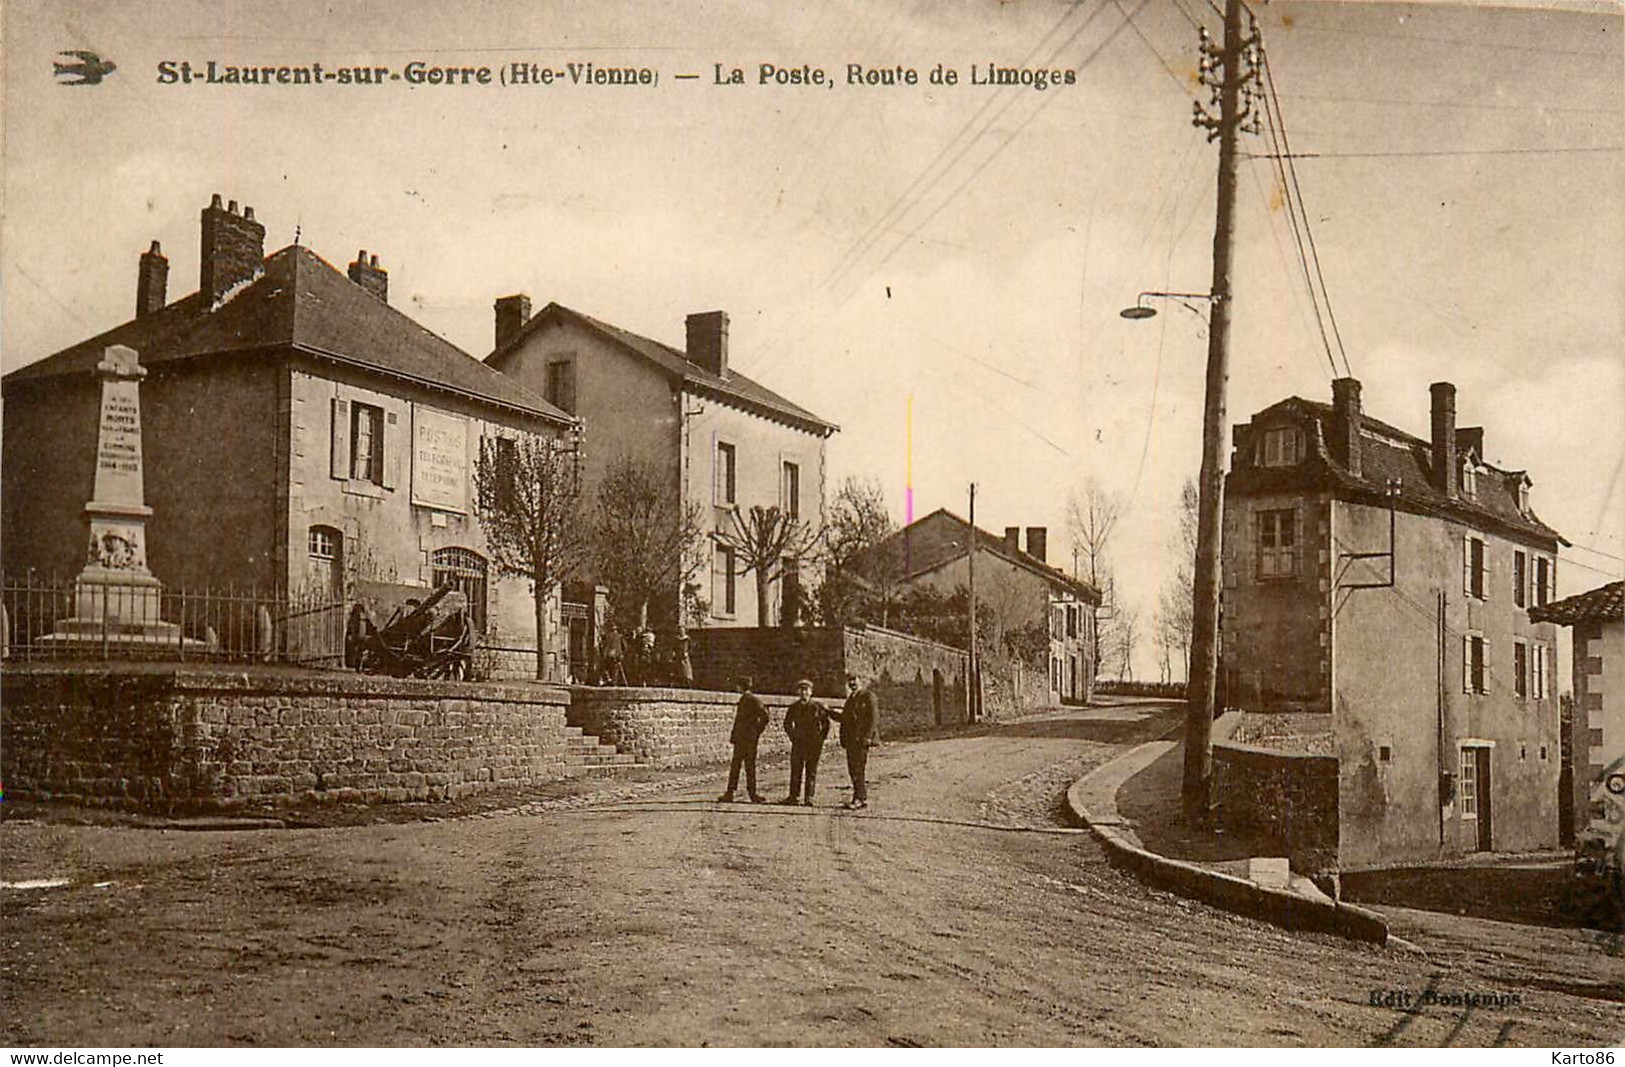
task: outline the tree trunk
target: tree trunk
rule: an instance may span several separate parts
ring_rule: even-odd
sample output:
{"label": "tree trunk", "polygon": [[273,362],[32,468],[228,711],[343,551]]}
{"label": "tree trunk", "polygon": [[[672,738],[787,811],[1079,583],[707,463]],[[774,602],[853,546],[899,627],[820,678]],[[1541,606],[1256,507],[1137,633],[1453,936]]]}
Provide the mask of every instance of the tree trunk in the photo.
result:
{"label": "tree trunk", "polygon": [[549,680],[547,670],[548,636],[548,607],[549,591],[539,579],[534,584],[534,601],[536,625],[536,639],[537,651],[536,680],[541,681]]}
{"label": "tree trunk", "polygon": [[757,569],[755,573],[756,583],[757,615],[757,627],[767,627],[771,625],[770,616],[770,601],[771,579],[763,570]]}

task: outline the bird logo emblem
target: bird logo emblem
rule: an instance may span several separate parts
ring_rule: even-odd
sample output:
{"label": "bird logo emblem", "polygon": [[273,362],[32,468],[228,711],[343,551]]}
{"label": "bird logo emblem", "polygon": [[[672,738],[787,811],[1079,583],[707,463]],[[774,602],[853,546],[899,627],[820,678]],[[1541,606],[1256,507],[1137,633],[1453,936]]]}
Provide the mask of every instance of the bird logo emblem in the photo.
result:
{"label": "bird logo emblem", "polygon": [[113,62],[103,59],[93,52],[82,50],[63,50],[57,55],[72,58],[76,62],[53,61],[54,73],[59,80],[59,84],[72,86],[100,84],[105,77],[117,69]]}

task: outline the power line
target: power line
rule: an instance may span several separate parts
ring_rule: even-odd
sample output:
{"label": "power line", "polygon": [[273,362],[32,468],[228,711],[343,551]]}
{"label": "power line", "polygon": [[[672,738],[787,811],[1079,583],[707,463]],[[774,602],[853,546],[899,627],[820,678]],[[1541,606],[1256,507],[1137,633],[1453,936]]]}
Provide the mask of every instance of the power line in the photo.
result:
{"label": "power line", "polygon": [[1248,158],[1265,159],[1283,158],[1289,161],[1297,159],[1444,157],[1508,155],[1528,155],[1625,152],[1625,146],[1604,146],[1586,147],[1571,147],[1462,150],[1377,151],[1371,152],[1318,152],[1298,153],[1284,152],[1279,155],[1244,153]]}
{"label": "power line", "polygon": [[1618,53],[1571,49],[1561,49],[1459,38],[1453,38],[1414,34],[1396,34],[1297,24],[1293,32],[1303,32],[1366,37],[1413,42],[1449,44],[1459,46],[1522,51],[1556,55],[1571,55],[1614,60]]}
{"label": "power line", "polygon": [[1267,113],[1273,109],[1283,151],[1286,156],[1287,169],[1291,176],[1293,192],[1296,197],[1316,277],[1319,283],[1321,296],[1347,376],[1354,377],[1326,286],[1317,247],[1293,162],[1285,124],[1281,112],[1268,53],[1260,39],[1259,47],[1267,92]]}
{"label": "power line", "polygon": [[1557,113],[1616,114],[1620,111],[1618,107],[1585,107],[1538,104],[1500,104],[1465,101],[1425,101],[1396,98],[1348,96],[1301,93],[1279,94],[1287,98],[1323,102],[1354,103],[1412,107],[1458,109],[1547,112]]}
{"label": "power line", "polygon": [[1136,35],[1157,60],[1162,68],[1181,90],[1185,94],[1195,98],[1195,93],[1187,84],[1172,68],[1123,6],[1121,0],[1113,0],[1114,5],[1128,22]]}

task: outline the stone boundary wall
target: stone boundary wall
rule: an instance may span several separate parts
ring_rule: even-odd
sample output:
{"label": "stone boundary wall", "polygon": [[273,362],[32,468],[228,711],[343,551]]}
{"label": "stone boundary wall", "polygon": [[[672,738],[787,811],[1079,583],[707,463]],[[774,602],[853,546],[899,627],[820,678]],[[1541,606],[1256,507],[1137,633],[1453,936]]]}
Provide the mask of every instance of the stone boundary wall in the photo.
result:
{"label": "stone boundary wall", "polygon": [[248,804],[280,804],[306,800],[404,801],[446,799],[565,777],[567,693],[557,688],[442,682],[286,671],[62,664],[7,666],[0,673],[0,771],[10,795],[157,811],[227,809]]}
{"label": "stone boundary wall", "polygon": [[[1294,870],[1307,875],[1336,869],[1338,862],[1339,828],[1339,762],[1335,756],[1283,752],[1221,739],[1213,747],[1213,788],[1219,826],[1233,833],[1257,833],[1280,846]],[[1233,721],[1225,734],[1235,731]]]}
{"label": "stone boundary wall", "polygon": [[[639,760],[661,768],[712,764],[731,760],[732,748],[729,740],[739,693],[665,688],[577,687],[571,687],[567,721],[623,752],[633,753]],[[760,738],[759,753],[768,754],[789,751],[789,741],[783,730],[783,713],[794,697],[774,694],[758,694],[769,711],[770,722]],[[834,746],[839,727],[832,723],[829,745]],[[834,702],[830,698],[817,697],[827,706]]]}
{"label": "stone boundary wall", "polygon": [[883,738],[908,735],[940,726],[967,722],[966,653],[958,648],[876,626],[846,627],[748,628],[709,628],[690,631],[690,654],[697,685],[726,694],[740,674],[752,676],[757,692],[793,693],[797,679],[812,680],[817,698],[827,702],[845,699],[844,675],[849,671],[857,673],[875,694],[880,708],[880,731]]}

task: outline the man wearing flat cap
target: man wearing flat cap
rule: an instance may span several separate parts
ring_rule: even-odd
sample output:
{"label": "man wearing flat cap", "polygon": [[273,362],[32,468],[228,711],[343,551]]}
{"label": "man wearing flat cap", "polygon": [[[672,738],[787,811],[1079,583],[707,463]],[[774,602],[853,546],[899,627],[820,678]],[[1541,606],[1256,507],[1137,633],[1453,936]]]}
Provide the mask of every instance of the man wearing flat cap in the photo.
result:
{"label": "man wearing flat cap", "polygon": [[812,699],[813,683],[804,679],[797,683],[797,699],[785,710],[784,727],[791,744],[790,763],[791,773],[789,794],[781,804],[813,806],[818,762],[830,728],[830,715],[824,707]]}

